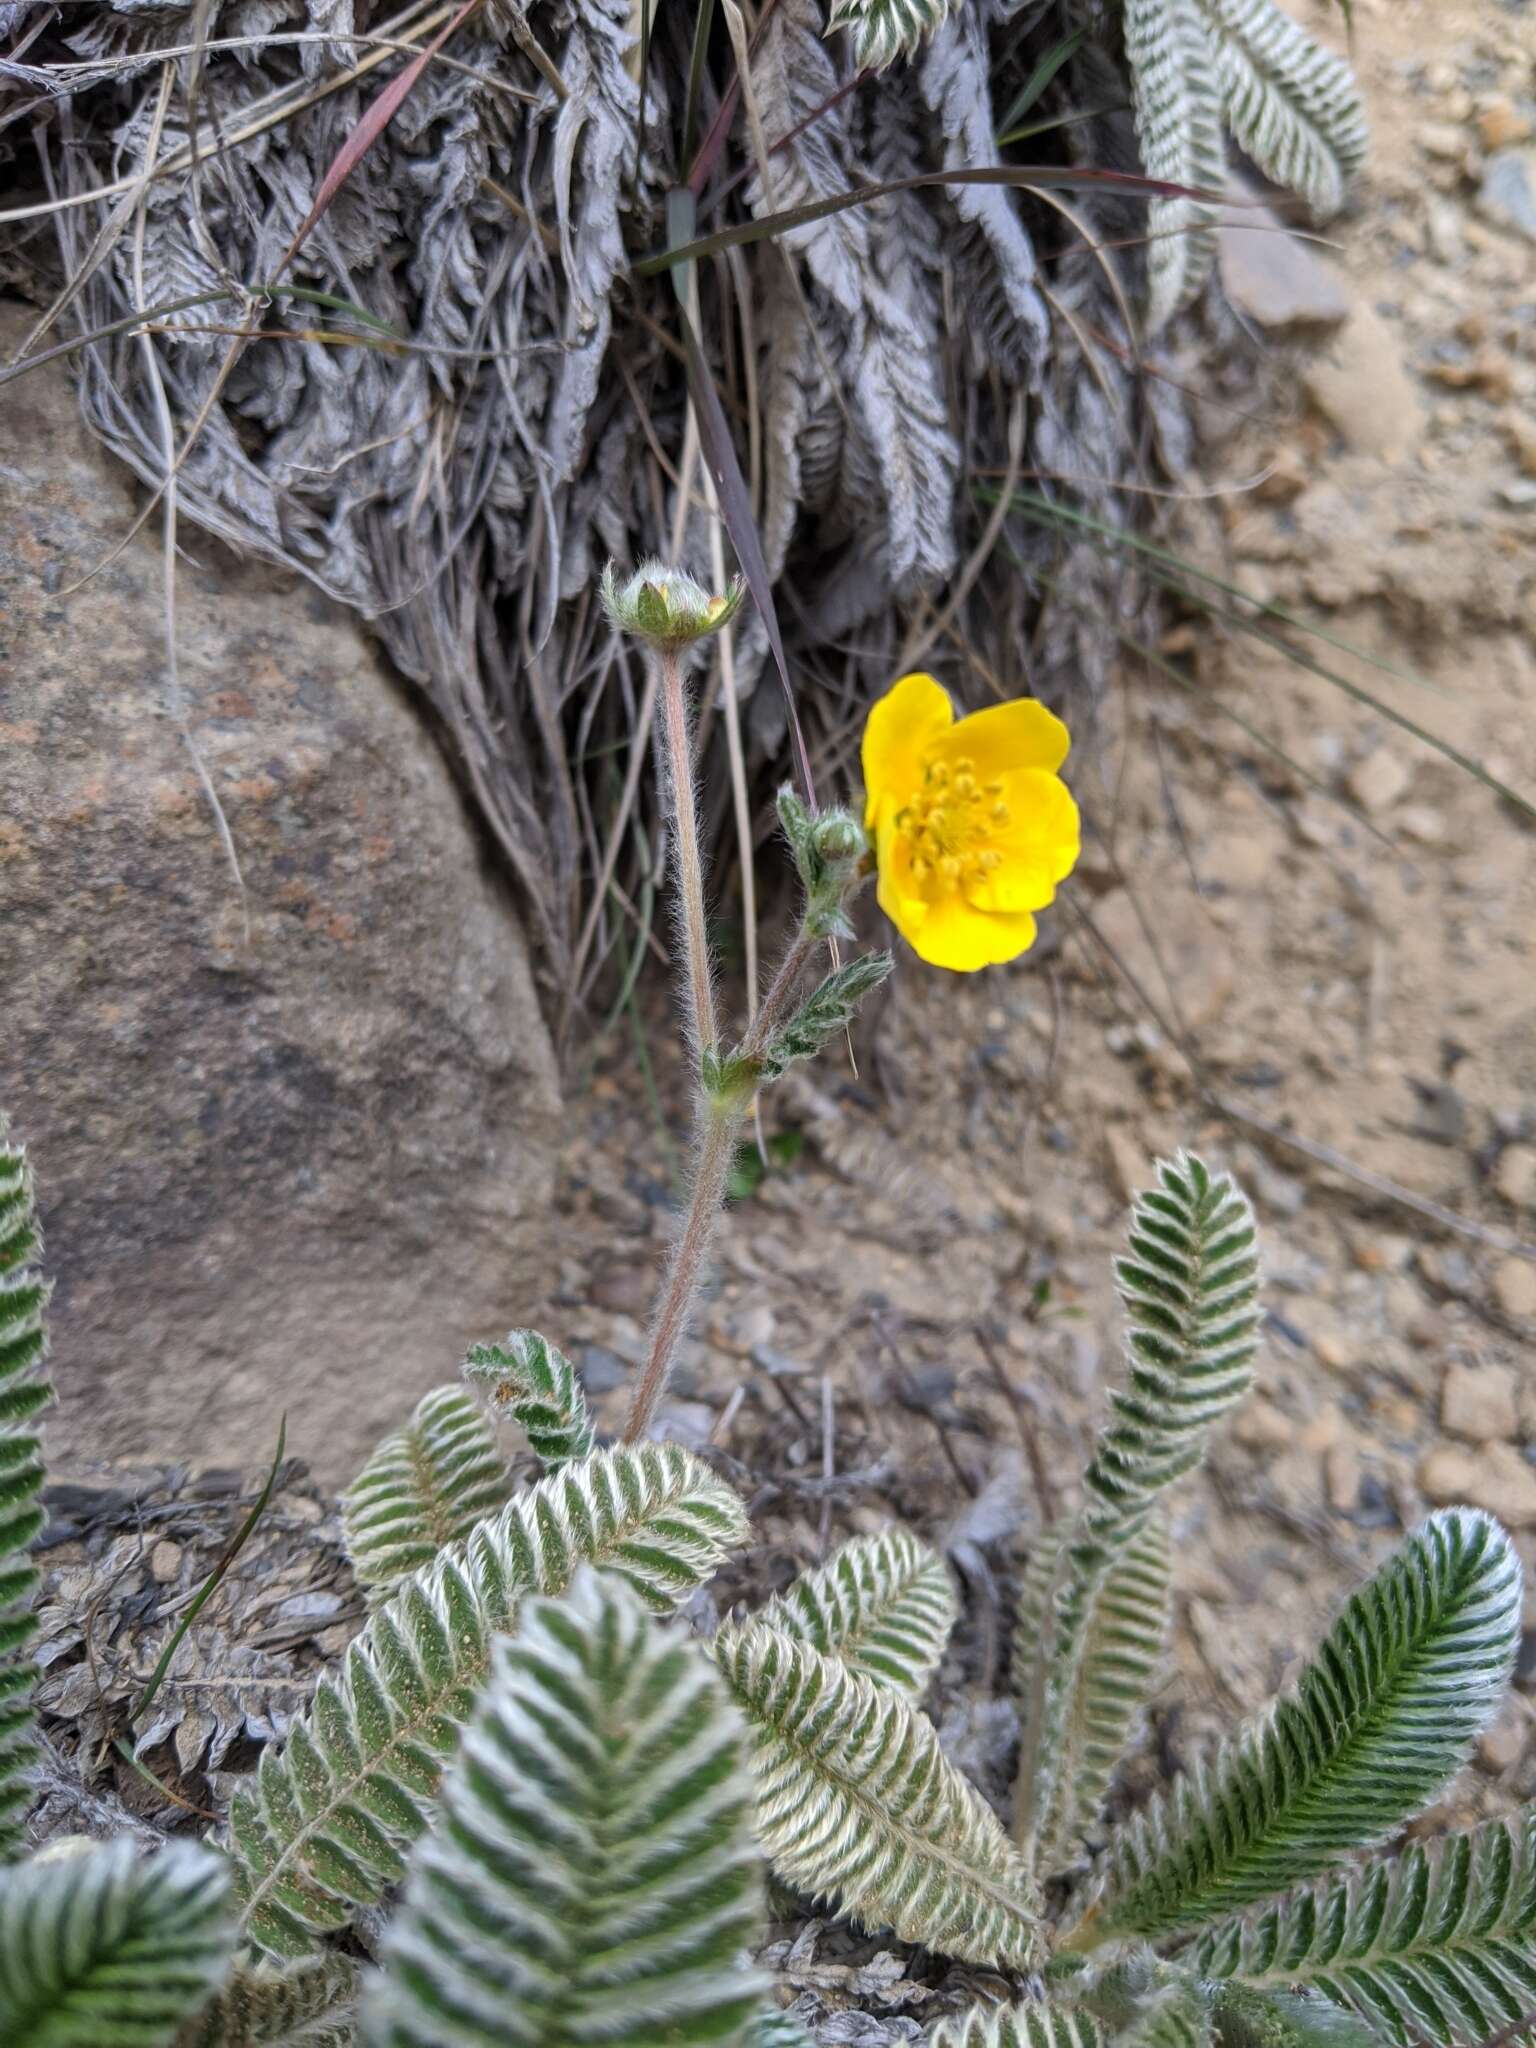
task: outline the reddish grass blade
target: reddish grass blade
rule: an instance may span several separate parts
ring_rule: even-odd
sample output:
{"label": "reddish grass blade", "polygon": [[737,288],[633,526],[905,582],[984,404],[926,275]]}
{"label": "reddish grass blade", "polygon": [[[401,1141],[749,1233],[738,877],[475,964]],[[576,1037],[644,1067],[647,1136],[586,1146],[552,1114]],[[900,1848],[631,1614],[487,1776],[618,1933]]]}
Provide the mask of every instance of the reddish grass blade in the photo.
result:
{"label": "reddish grass blade", "polygon": [[483,0],[465,0],[455,15],[370,105],[325,174],[311,208],[300,225],[273,274],[281,277],[363,156],[385,130],[427,66],[467,18],[481,6]]}

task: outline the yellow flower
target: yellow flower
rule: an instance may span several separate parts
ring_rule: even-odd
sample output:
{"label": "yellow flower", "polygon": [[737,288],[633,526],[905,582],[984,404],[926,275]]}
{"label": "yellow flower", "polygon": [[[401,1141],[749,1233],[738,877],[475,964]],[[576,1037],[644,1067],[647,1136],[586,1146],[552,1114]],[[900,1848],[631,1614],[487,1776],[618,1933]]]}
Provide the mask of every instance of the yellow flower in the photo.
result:
{"label": "yellow flower", "polygon": [[903,676],[870,711],[862,746],[867,826],[877,849],[879,903],[910,945],[929,964],[964,972],[1012,959],[1027,949],[1036,937],[1035,911],[1047,905],[1079,856],[1078,808],[1057,773],[1070,747],[1067,727],[1039,702],[1019,698],[957,720],[948,693],[929,675]]}

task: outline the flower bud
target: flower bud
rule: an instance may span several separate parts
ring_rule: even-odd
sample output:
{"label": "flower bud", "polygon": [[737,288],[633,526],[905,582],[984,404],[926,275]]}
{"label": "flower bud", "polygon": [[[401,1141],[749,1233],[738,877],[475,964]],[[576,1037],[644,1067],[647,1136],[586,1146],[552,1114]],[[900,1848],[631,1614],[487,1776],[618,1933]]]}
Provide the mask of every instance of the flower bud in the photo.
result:
{"label": "flower bud", "polygon": [[674,651],[723,627],[735,614],[744,599],[745,586],[738,577],[724,595],[711,595],[689,575],[654,560],[645,563],[621,586],[611,563],[604,571],[600,587],[601,602],[608,617],[619,628],[645,640],[660,651]]}
{"label": "flower bud", "polygon": [[845,809],[838,808],[822,813],[815,819],[812,830],[814,847],[821,860],[830,867],[842,867],[860,860],[867,851],[868,843],[865,832],[851,813]]}

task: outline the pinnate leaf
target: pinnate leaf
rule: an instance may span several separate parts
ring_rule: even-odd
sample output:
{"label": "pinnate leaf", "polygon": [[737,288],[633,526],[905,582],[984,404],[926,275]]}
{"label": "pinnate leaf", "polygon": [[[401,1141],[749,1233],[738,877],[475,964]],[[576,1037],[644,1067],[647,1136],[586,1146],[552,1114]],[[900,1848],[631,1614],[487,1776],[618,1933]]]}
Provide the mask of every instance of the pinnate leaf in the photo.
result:
{"label": "pinnate leaf", "polygon": [[1104,1892],[1083,1925],[1095,1942],[1109,1934],[1157,1938],[1195,1927],[1316,1876],[1355,1850],[1378,1842],[1432,1801],[1463,1761],[1504,1695],[1519,1637],[1522,1602],[1521,1566],[1509,1538],[1491,1518],[1466,1509],[1433,1515],[1350,1600],[1291,1694],[1121,1828],[1111,1849]]}
{"label": "pinnate leaf", "polygon": [[756,1739],[758,1835],[767,1856],[786,1882],[832,1903],[867,1928],[891,1927],[898,1937],[968,1961],[1029,1969],[1042,1953],[1038,1895],[992,1812],[942,1753],[935,1729],[903,1696],[769,1625],[723,1630],[715,1645],[720,1668]]}
{"label": "pinnate leaf", "polygon": [[8,2048],[168,2048],[182,2020],[202,2005],[229,1963],[235,1941],[228,1874],[220,1859],[199,1846],[179,1842],[143,1858],[129,1839],[62,1849],[0,1874],[0,2041]]}
{"label": "pinnate leaf", "polygon": [[253,1787],[236,1794],[230,1817],[231,1846],[248,1939],[276,1957],[302,1956],[321,1935],[342,1930],[405,1875],[405,1851],[428,1827],[442,1775],[489,1670],[491,1640],[512,1628],[525,1596],[561,1592],[583,1562],[617,1571],[656,1613],[667,1612],[690,1595],[746,1535],[745,1510],[733,1491],[678,1445],[646,1444],[611,1450],[563,1467],[520,1495],[379,1607],[335,1674],[321,1678],[309,1711],[293,1725],[286,1746],[264,1751]]}
{"label": "pinnate leaf", "polygon": [[595,1433],[585,1396],[571,1361],[535,1330],[512,1330],[504,1345],[478,1344],[470,1348],[463,1371],[468,1382],[488,1395],[494,1413],[509,1417],[524,1430],[531,1448],[549,1470],[589,1454],[595,1445]]}
{"label": "pinnate leaf", "polygon": [[875,1682],[919,1699],[942,1655],[957,1613],[953,1591],[944,1561],[908,1531],[894,1527],[874,1536],[856,1537],[840,1546],[822,1565],[801,1574],[789,1587],[755,1618],[809,1644]]}
{"label": "pinnate leaf", "polygon": [[604,2048],[668,2048],[674,2043],[744,2044],[764,1983],[741,1959],[761,1936],[760,1868],[751,1833],[751,1786],[741,1719],[700,1648],[663,1632],[638,1596],[613,1576],[582,1569],[562,1599],[527,1601],[514,1637],[495,1646],[489,1681],[444,1788],[442,1820],[413,1855],[402,1904],[385,1946],[386,1969],[364,2010],[368,2048]]}
{"label": "pinnate leaf", "polygon": [[357,1578],[374,1601],[387,1596],[398,1582],[434,1560],[447,1545],[467,1537],[476,1524],[505,1504],[512,1484],[489,1427],[474,1398],[460,1386],[446,1385],[424,1395],[406,1426],[381,1442],[341,1501],[344,1536]]}

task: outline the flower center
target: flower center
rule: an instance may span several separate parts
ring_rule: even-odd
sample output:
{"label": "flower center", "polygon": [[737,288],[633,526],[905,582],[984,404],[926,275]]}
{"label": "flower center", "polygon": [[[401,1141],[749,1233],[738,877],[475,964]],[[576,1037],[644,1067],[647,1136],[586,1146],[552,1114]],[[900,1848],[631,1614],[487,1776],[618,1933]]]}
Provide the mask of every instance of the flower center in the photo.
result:
{"label": "flower center", "polygon": [[951,762],[929,761],[921,787],[897,814],[895,823],[909,845],[911,871],[916,880],[947,891],[977,884],[1001,864],[1002,854],[991,842],[1011,821],[1001,781],[978,782],[972,759],[961,755]]}

